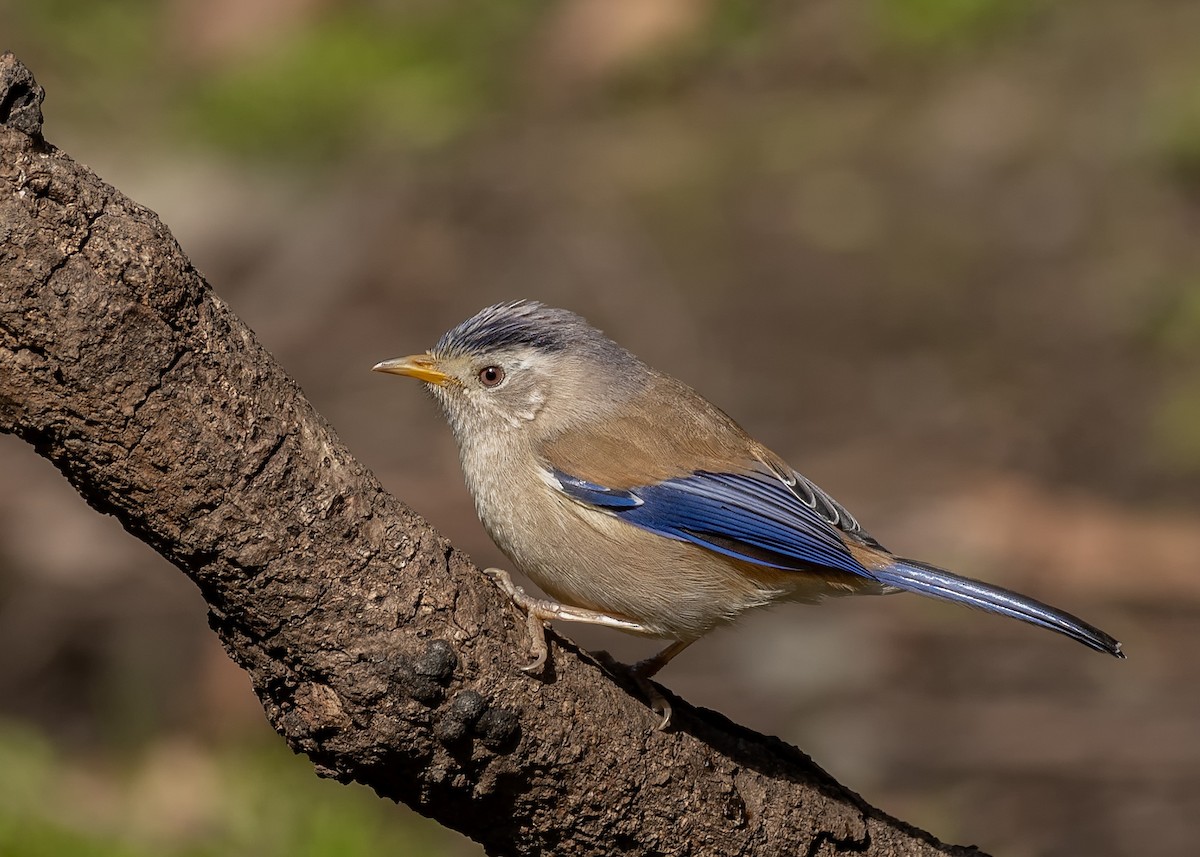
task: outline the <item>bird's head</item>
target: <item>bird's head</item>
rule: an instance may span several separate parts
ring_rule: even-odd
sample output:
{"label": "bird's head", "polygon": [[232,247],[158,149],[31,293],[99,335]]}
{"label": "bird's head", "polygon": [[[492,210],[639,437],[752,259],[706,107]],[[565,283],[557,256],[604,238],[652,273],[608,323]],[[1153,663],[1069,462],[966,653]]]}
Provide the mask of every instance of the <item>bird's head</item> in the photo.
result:
{"label": "bird's head", "polygon": [[606,408],[645,385],[649,371],[639,360],[572,312],[522,300],[489,306],[444,334],[435,347],[425,353],[381,362],[372,368],[376,371],[407,376],[423,381],[441,406],[460,444],[502,432],[521,432],[537,437],[550,437],[582,420],[599,417]]}

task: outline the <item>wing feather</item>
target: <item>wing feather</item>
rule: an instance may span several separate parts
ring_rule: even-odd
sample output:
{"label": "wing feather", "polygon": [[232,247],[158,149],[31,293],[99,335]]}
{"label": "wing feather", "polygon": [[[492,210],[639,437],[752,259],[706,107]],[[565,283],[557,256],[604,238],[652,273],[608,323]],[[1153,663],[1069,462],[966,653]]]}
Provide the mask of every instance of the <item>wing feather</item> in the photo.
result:
{"label": "wing feather", "polygon": [[557,470],[553,474],[568,497],[604,510],[633,525],[665,537],[688,542],[736,559],[783,570],[801,570],[819,566],[867,576],[866,569],[857,561],[833,525],[776,476],[752,469],[742,473],[697,472],[691,475],[627,489],[610,489]]}

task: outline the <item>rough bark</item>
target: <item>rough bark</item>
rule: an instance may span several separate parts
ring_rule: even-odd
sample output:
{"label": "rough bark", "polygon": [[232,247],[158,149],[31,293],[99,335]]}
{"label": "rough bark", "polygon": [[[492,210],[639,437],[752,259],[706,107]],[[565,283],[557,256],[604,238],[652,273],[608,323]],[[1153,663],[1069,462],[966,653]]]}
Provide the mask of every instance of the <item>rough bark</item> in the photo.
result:
{"label": "rough bark", "polygon": [[672,732],[653,732],[654,714],[585,655],[554,635],[550,669],[540,678],[515,670],[526,649],[521,618],[475,568],[356,462],[292,381],[199,275],[155,214],[124,196],[41,138],[41,89],[23,66],[7,53],[0,65],[0,430],[17,434],[54,463],[93,508],[114,516],[193,580],[209,605],[211,626],[250,678],[272,726],[323,775],[361,783],[477,840],[492,854],[980,854],[974,849],[948,846],[866,804],[797,749],[676,700]]}

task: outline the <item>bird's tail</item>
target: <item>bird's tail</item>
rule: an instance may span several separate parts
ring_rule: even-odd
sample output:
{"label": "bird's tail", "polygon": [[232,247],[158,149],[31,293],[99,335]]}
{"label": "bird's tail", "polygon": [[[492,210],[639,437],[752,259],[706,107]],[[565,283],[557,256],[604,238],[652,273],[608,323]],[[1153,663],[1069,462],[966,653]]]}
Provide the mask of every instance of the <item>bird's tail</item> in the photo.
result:
{"label": "bird's tail", "polygon": [[891,565],[871,569],[870,574],[880,582],[907,591],[962,604],[1013,618],[1063,634],[1091,648],[1124,659],[1121,644],[1108,634],[1072,615],[1015,592],[955,574],[918,561],[897,558]]}

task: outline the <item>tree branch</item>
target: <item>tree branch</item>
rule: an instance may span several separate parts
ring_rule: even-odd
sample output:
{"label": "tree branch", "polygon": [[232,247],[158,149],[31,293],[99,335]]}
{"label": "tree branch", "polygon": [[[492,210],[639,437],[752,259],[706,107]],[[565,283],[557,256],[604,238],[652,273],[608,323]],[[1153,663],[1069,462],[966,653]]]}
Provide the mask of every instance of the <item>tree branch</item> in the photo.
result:
{"label": "tree branch", "polygon": [[127,198],[41,139],[41,90],[23,65],[6,53],[0,65],[0,428],[18,435],[53,462],[92,507],[113,516],[196,582],[210,608],[210,623],[234,660],[247,671],[272,726],[324,776],[360,782],[474,838],[492,854],[972,854],[892,819],[837,783],[796,749],[676,700],[673,732],[654,732],[654,714],[570,643],[555,637],[549,672],[539,679],[515,670],[525,651],[523,623],[488,580],[356,462],[290,379],[198,274],[155,214]]}

